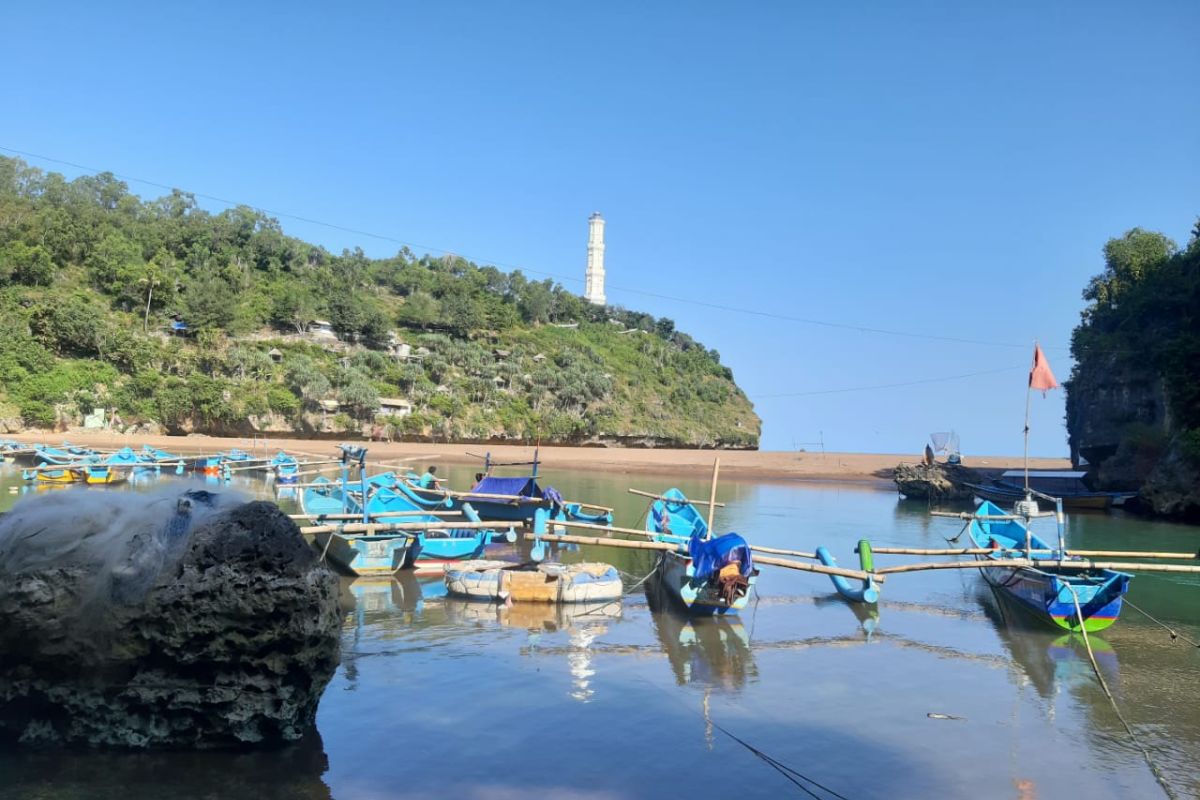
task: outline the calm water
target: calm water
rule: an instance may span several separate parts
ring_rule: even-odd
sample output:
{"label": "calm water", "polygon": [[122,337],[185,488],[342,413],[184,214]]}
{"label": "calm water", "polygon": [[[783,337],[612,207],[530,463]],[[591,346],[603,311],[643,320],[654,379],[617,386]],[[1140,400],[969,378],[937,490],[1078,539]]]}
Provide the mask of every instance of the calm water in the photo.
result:
{"label": "calm water", "polygon": [[[636,589],[619,606],[599,609],[503,608],[446,599],[439,580],[362,581],[344,584],[343,662],[322,700],[315,733],[302,744],[271,753],[137,754],[54,752],[0,754],[0,798],[209,798],[568,797],[583,798],[807,796],[728,734],[849,798],[1050,797],[1058,793],[1117,798],[1164,796],[1092,674],[1081,640],[1027,625],[1021,613],[998,603],[973,570],[897,575],[886,583],[877,613],[842,603],[824,577],[764,567],[755,597],[740,620],[691,622],[650,612],[644,593]],[[848,565],[859,537],[881,544],[940,547],[962,524],[933,517],[892,493],[861,486],[728,482],[720,487],[717,528],[741,532],[755,543],[808,550],[825,543]],[[1195,687],[1200,654],[1128,608],[1117,625],[1091,641],[1122,711],[1181,797],[1200,796],[1200,708]],[[1069,542],[1079,547],[1196,550],[1200,530],[1115,515],[1075,515],[1069,520]],[[1140,575],[1133,582],[1129,599],[1193,638],[1200,638],[1200,580]],[[618,524],[636,525],[646,505],[625,488],[666,489],[670,479],[559,471],[549,481],[567,495],[616,505]],[[586,547],[561,557],[605,559],[627,573],[630,586],[652,569],[650,554]],[[10,471],[0,477],[0,509],[12,503]],[[680,485],[692,496],[707,496],[703,480]],[[471,469],[450,468],[452,484],[465,485]],[[891,564],[916,557],[878,556]]]}

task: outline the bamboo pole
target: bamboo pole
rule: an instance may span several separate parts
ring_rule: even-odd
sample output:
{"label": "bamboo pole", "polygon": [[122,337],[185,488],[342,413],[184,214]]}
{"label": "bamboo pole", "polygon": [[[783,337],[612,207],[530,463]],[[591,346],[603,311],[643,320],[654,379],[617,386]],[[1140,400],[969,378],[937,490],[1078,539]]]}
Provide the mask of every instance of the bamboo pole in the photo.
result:
{"label": "bamboo pole", "polygon": [[[371,519],[419,516],[433,516],[462,517],[461,512],[449,511],[438,511],[408,510],[388,512],[368,513]],[[364,514],[344,513],[332,513],[330,514],[292,514],[288,517],[295,520],[362,520]]]}
{"label": "bamboo pole", "polygon": [[[266,470],[273,469],[275,466],[268,461],[248,466],[229,467],[228,471],[233,472],[253,470]],[[336,465],[342,462],[339,460],[326,460],[324,461],[296,462],[296,466],[301,467],[306,467],[320,465]]]}
{"label": "bamboo pole", "polygon": [[807,552],[750,545],[750,549],[755,552],[759,552],[772,554],[785,555],[802,558],[813,559],[817,558],[817,554]]}
{"label": "bamboo pole", "polygon": [[[1141,551],[1078,550],[1068,549],[1065,555],[1083,557],[1103,557],[1193,560],[1200,559],[1200,553],[1184,553]],[[997,550],[985,548],[937,549],[872,547],[872,551],[877,554],[934,555],[982,555],[995,554]],[[1055,553],[1055,550],[1034,548],[1033,553]],[[1025,552],[1020,548],[1016,548],[1012,552]]]}
{"label": "bamboo pole", "polygon": [[[470,498],[505,501],[529,504],[539,504],[545,501],[541,498],[518,495],[510,495],[474,492],[470,491],[465,492],[441,488],[434,489],[412,485],[411,481],[404,480],[405,484],[415,491],[446,497]],[[571,501],[565,501],[566,503],[612,513],[614,508],[592,503]]]}
{"label": "bamboo pole", "polygon": [[380,532],[393,532],[443,530],[470,530],[505,529],[496,523],[487,521],[475,522],[438,521],[434,522],[367,523],[336,525],[324,525],[306,526],[299,529],[302,534],[311,534],[331,532],[347,534],[358,533],[369,535]]}
{"label": "bamboo pole", "polygon": [[[963,520],[998,521],[1025,521],[1027,517],[1020,515],[1009,514],[1001,515],[977,515],[970,512],[955,512],[929,511],[930,515],[939,517],[952,518]],[[1028,518],[1036,518],[1051,517],[1055,516],[1055,512],[1042,512],[1032,515]]]}
{"label": "bamboo pole", "polygon": [[[706,501],[689,499],[681,501],[675,498],[669,498],[659,494],[647,492],[631,488],[626,491],[632,494],[668,502],[681,504],[688,503],[701,506],[707,505]],[[714,503],[718,507],[725,507],[726,503]]]}
{"label": "bamboo pole", "polygon": [[[632,536],[654,536],[647,530],[639,530],[635,528],[624,528],[608,527],[608,525],[599,525],[592,522],[571,522],[570,519],[547,519],[546,524],[551,526],[556,525],[563,528],[577,528],[583,530],[601,530],[608,534],[628,534]],[[670,549],[675,549],[673,544]]]}
{"label": "bamboo pole", "polygon": [[876,576],[926,570],[949,569],[977,569],[993,567],[1006,568],[1029,568],[1045,570],[1077,570],[1100,569],[1127,571],[1191,573],[1200,573],[1200,566],[1161,564],[1141,564],[1125,562],[1099,562],[1087,560],[1063,561],[1055,560],[1001,559],[994,560],[986,559],[974,561],[928,562],[883,568],[876,571]]}
{"label": "bamboo pole", "polygon": [[592,537],[568,535],[525,533],[524,538],[530,541],[540,540],[554,542],[608,546],[630,549],[638,549],[660,551],[675,551],[677,546],[662,542],[655,542],[637,541],[604,537]]}
{"label": "bamboo pole", "polygon": [[719,473],[720,461],[718,456],[714,462],[710,491],[710,495],[708,504],[707,529],[710,536],[714,535],[713,524],[715,509],[715,500]]}
{"label": "bamboo pole", "polygon": [[886,580],[878,573],[869,573],[859,570],[838,567],[826,566],[822,564],[810,564],[783,559],[767,557],[758,557],[754,559],[754,564],[764,564],[820,574],[829,575],[834,575],[853,579],[866,580],[873,578],[878,583],[882,583]]}
{"label": "bamboo pole", "polygon": [[[661,542],[643,542],[612,538],[526,533],[524,539],[532,541],[540,540],[544,541],[616,547],[620,548],[662,551],[676,551],[676,546]],[[821,574],[833,575],[864,580],[874,576],[877,582],[882,583],[883,579],[861,571],[821,565],[814,565],[782,559],[768,558],[757,558],[754,562],[780,567]]]}
{"label": "bamboo pole", "polygon": [[[290,484],[278,484],[276,488],[281,489],[308,488],[328,488],[342,490],[342,485],[340,480],[330,480],[323,482],[310,482]],[[361,495],[361,487],[358,479],[352,479],[348,482],[347,489],[351,493]]]}

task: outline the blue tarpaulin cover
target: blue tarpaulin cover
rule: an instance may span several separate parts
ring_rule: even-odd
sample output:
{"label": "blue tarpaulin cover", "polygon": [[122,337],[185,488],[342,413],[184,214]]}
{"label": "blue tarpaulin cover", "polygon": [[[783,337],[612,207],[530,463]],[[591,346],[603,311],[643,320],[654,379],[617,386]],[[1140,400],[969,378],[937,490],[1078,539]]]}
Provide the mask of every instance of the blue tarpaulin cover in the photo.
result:
{"label": "blue tarpaulin cover", "polygon": [[693,562],[693,569],[695,578],[703,580],[717,573],[729,563],[738,563],[741,575],[748,577],[754,569],[750,549],[744,538],[735,533],[729,533],[721,536],[705,540],[693,535],[689,543],[689,554]]}
{"label": "blue tarpaulin cover", "polygon": [[541,493],[532,477],[505,477],[485,476],[471,491],[483,494],[515,495],[533,497],[540,497]]}

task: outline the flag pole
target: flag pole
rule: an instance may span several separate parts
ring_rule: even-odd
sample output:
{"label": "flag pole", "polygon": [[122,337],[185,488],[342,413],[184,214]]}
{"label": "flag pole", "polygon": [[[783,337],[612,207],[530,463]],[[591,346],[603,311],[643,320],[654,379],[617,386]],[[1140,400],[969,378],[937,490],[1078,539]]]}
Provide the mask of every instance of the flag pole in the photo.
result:
{"label": "flag pole", "polygon": [[[1029,473],[1028,458],[1029,444],[1030,422],[1031,399],[1033,376],[1033,371],[1031,370],[1027,384],[1024,430],[1024,454],[1023,458],[1024,470],[1024,486],[1027,498],[1029,495]],[[1035,368],[1036,366],[1036,356],[1038,348],[1038,343],[1035,338]]]}

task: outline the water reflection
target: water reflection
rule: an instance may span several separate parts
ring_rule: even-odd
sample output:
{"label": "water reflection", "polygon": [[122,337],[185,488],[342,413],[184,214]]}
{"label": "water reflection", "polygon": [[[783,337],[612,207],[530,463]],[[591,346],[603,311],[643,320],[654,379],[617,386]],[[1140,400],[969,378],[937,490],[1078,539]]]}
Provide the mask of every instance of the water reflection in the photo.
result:
{"label": "water reflection", "polygon": [[278,749],[245,752],[211,751],[192,752],[182,751],[148,752],[32,750],[17,750],[5,756],[0,798],[7,800],[127,800],[139,797],[189,797],[208,798],[253,797],[257,800],[328,800],[334,796],[322,778],[329,770],[329,763],[320,734],[314,730],[301,741]]}

